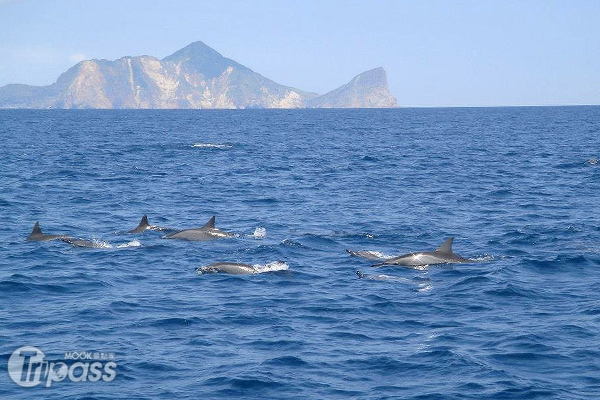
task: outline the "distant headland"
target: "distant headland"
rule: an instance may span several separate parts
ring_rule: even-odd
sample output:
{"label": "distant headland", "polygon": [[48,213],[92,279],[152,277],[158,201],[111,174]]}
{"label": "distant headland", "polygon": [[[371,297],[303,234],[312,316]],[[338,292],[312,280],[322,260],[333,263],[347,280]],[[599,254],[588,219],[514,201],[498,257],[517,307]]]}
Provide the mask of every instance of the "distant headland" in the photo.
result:
{"label": "distant headland", "polygon": [[33,86],[21,84],[10,84],[0,88],[0,108],[117,109],[234,109],[257,108],[394,108],[398,106],[396,100],[388,91],[386,71],[381,67],[364,72],[354,77],[349,83],[322,95],[279,84],[222,55],[199,40],[162,59],[149,56],[126,56],[114,61],[93,59],[80,62],[59,76],[56,82],[47,86]]}

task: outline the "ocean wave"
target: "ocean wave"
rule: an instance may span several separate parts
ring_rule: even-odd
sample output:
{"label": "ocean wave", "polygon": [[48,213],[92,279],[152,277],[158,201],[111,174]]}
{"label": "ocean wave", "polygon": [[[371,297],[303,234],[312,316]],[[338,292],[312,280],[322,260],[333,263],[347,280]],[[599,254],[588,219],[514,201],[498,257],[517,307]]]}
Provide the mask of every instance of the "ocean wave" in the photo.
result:
{"label": "ocean wave", "polygon": [[287,247],[293,247],[304,248],[308,248],[308,247],[297,241],[295,241],[291,239],[285,239],[280,243],[283,245]]}
{"label": "ocean wave", "polygon": [[464,287],[463,291],[464,290],[470,290],[474,286],[480,287],[486,284],[494,283],[491,279],[485,276],[472,276],[463,279],[455,283],[450,287],[455,288],[460,288]]}
{"label": "ocean wave", "polygon": [[295,367],[302,366],[306,366],[310,364],[298,357],[294,356],[280,356],[282,357],[277,357],[266,361],[261,364],[265,365],[286,366],[291,366]]}
{"label": "ocean wave", "polygon": [[[236,390],[234,398],[242,394],[247,394],[248,391],[257,390],[263,390],[280,388],[285,386],[285,384],[268,378],[263,379],[249,378],[232,378],[229,376],[222,376],[211,378],[203,382],[204,385],[211,386],[220,386],[224,385],[233,389]],[[231,397],[231,391],[227,390],[222,394],[222,397]],[[244,392],[237,393],[237,389]]]}
{"label": "ocean wave", "polygon": [[485,295],[489,295],[504,298],[511,297],[534,298],[540,295],[531,290],[527,290],[519,286],[511,284],[506,284],[502,286],[502,287],[485,291]]}
{"label": "ocean wave", "polygon": [[233,146],[232,145],[215,143],[195,143],[190,146],[193,148],[206,148],[225,149],[232,148]]}

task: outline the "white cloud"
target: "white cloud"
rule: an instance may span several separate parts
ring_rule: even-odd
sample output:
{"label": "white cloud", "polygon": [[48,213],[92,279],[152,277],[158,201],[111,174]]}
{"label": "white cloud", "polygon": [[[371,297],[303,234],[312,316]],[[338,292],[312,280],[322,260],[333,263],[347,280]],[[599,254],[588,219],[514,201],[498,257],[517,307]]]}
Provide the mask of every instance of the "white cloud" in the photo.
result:
{"label": "white cloud", "polygon": [[80,53],[75,53],[77,54],[71,54],[69,57],[69,61],[73,63],[78,63],[82,61],[87,59],[88,58],[84,55]]}

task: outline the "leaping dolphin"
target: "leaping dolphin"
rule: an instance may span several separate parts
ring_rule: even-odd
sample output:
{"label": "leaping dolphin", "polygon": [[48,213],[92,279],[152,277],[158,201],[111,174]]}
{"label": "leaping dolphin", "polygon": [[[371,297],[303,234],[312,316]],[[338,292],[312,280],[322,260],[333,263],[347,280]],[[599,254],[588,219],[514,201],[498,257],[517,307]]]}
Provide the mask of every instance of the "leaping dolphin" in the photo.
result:
{"label": "leaping dolphin", "polygon": [[26,240],[29,241],[47,241],[67,239],[71,237],[65,235],[61,235],[43,234],[38,222],[36,222],[31,233]]}
{"label": "leaping dolphin", "polygon": [[439,247],[435,251],[418,252],[410,253],[391,258],[377,264],[372,265],[372,267],[378,267],[388,265],[415,266],[450,263],[465,263],[476,262],[476,260],[464,258],[452,252],[452,246],[454,237],[450,237]]}
{"label": "leaping dolphin", "polygon": [[221,230],[215,227],[215,216],[213,216],[206,224],[199,228],[188,229],[177,231],[166,235],[162,238],[171,239],[176,239],[192,241],[206,241],[224,238],[229,238],[235,236],[232,234]]}

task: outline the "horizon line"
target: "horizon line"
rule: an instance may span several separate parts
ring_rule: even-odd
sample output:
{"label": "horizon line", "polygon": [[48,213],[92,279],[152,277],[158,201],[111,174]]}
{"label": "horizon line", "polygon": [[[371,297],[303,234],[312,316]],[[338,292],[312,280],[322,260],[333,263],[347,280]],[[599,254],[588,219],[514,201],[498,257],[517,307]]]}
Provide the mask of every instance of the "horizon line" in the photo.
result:
{"label": "horizon line", "polygon": [[550,105],[463,105],[441,106],[402,106],[390,108],[321,108],[230,108],[28,108],[22,107],[6,108],[0,107],[0,111],[13,111],[17,110],[22,111],[275,111],[279,110],[282,111],[331,110],[341,111],[348,110],[393,110],[416,109],[453,109],[476,108],[548,108],[581,107],[600,107],[600,104],[552,104]]}

